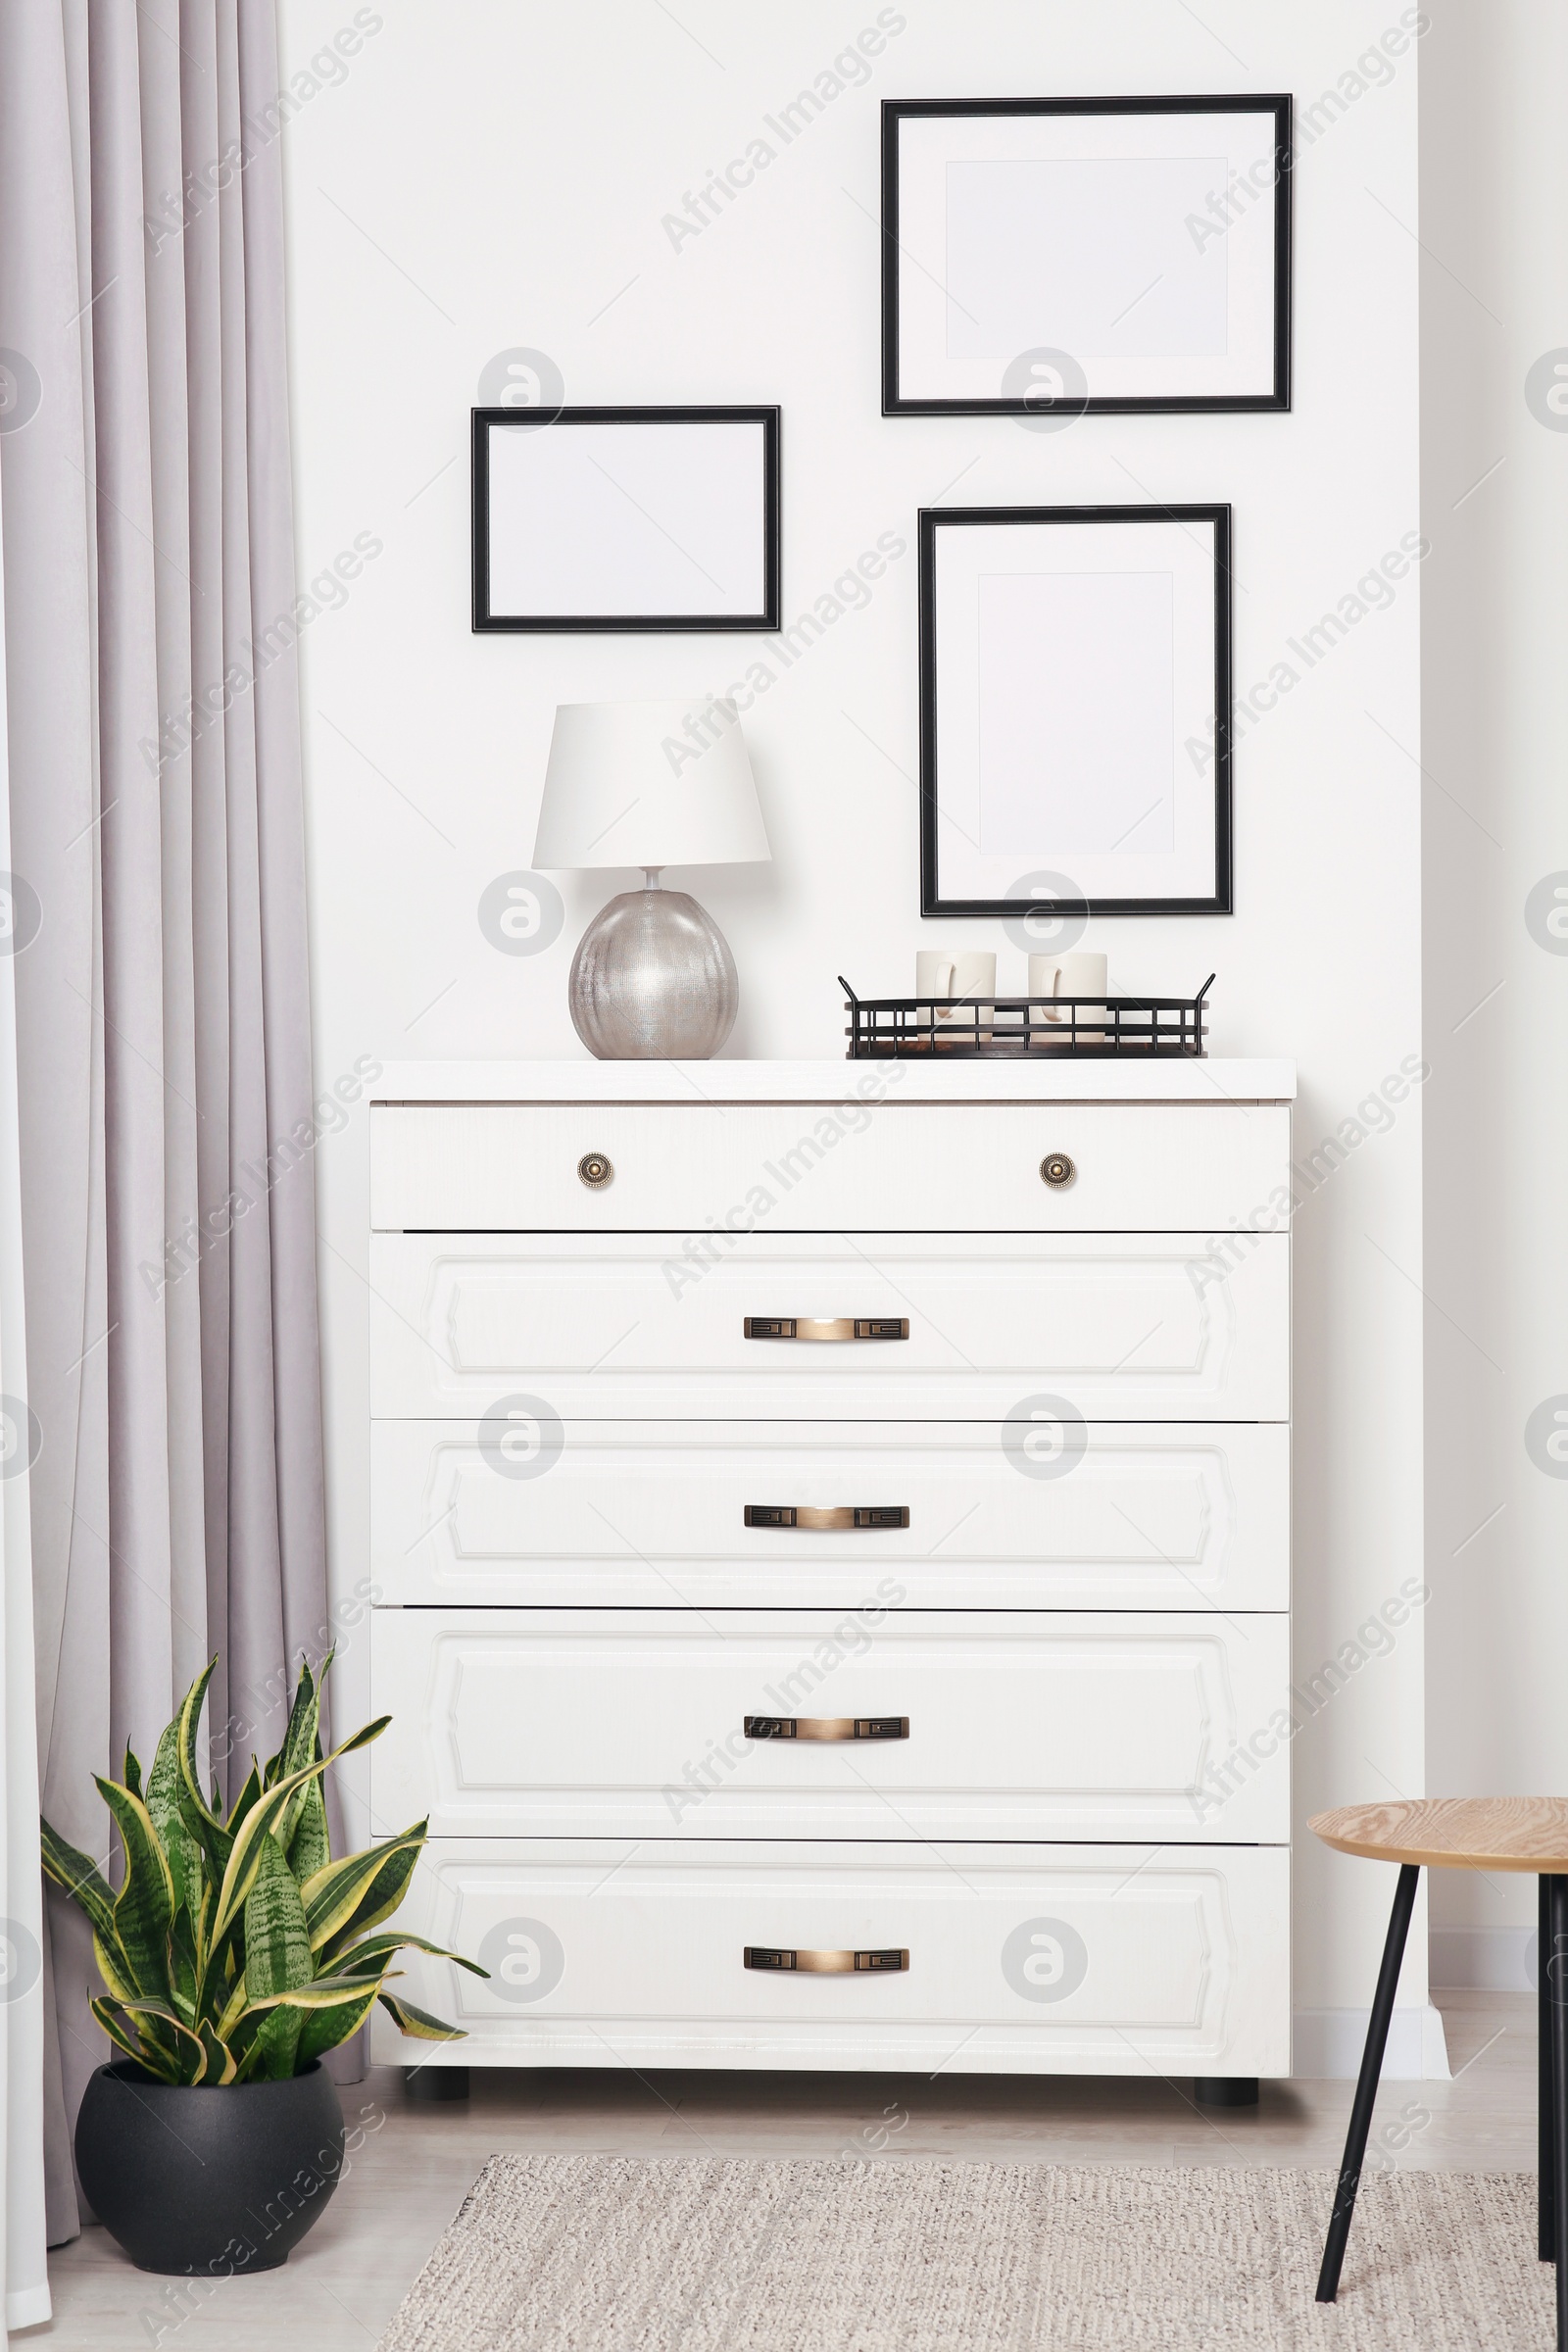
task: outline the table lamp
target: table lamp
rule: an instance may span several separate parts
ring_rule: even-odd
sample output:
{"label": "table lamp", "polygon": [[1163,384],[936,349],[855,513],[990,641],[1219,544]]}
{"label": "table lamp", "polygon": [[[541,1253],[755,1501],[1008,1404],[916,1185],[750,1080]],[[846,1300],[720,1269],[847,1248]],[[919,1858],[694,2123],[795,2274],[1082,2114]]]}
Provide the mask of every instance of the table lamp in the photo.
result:
{"label": "table lamp", "polygon": [[582,936],[571,965],[567,995],[573,1026],[586,1047],[598,1058],[708,1058],[719,1051],[733,1027],[740,1001],[735,961],[719,928],[692,896],[660,883],[663,867],[770,860],[771,857],[734,701],[710,698],[692,703],[655,702],[583,704],[558,707],[533,856],[535,869],[644,868],[645,886],[612,897]]}

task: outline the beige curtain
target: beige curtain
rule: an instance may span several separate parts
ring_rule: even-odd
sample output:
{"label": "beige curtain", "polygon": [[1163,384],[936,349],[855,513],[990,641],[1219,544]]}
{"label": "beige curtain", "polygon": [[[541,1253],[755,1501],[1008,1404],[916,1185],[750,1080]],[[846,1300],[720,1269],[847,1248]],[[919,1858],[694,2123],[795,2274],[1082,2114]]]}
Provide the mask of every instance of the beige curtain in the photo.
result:
{"label": "beige curtain", "polygon": [[[220,1777],[277,1741],[292,1656],[322,1647],[326,1613],[306,941],[273,0],[0,0],[0,439],[12,859],[30,935],[15,957],[28,1398],[41,1436],[30,1483],[43,1809],[69,1838],[103,1856],[105,1817],[89,1780],[133,1741],[145,1758],[186,1683],[214,1651],[213,1762]],[[51,1894],[45,1920],[52,2033],[45,2075],[50,2242],[78,2226],[68,2134],[86,2078],[107,2053],[86,2006],[95,1980],[84,1923]]]}

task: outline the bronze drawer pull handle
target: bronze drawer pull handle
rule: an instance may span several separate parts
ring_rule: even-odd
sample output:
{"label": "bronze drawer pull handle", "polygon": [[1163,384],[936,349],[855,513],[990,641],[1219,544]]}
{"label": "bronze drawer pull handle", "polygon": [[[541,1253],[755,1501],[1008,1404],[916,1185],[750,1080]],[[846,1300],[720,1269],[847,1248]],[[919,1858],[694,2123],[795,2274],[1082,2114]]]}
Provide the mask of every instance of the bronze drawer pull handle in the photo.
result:
{"label": "bronze drawer pull handle", "polygon": [[906,1341],[910,1335],[908,1318],[887,1317],[828,1318],[748,1316],[744,1317],[744,1337],[749,1340],[834,1342]]}
{"label": "bronze drawer pull handle", "polygon": [[744,1949],[744,1965],[747,1969],[773,1972],[827,1974],[871,1973],[904,1973],[909,1969],[908,1949],[887,1948],[852,1950],[810,1950],[747,1945]]}
{"label": "bronze drawer pull handle", "polygon": [[744,1732],[747,1739],[830,1742],[906,1740],[909,1736],[909,1718],[887,1716],[860,1718],[791,1718],[778,1716],[747,1715],[744,1719]]}
{"label": "bronze drawer pull handle", "polygon": [[787,1529],[803,1531],[831,1532],[855,1530],[907,1529],[911,1521],[908,1506],[842,1506],[826,1507],[749,1504],[744,1507],[744,1525],[749,1528]]}

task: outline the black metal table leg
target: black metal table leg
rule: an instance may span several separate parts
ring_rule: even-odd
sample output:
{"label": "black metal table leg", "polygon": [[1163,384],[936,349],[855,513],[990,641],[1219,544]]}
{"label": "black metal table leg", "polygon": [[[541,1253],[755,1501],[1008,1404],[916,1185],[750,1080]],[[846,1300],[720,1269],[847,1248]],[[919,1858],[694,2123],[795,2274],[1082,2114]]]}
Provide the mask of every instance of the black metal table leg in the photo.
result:
{"label": "black metal table leg", "polygon": [[[1568,2253],[1568,1876],[1553,1874],[1544,1881],[1549,1892],[1550,1947],[1543,1970],[1549,1982],[1552,2068],[1553,2206],[1554,2243],[1559,2252]],[[1558,2352],[1568,2352],[1568,2259],[1559,2259],[1555,2271]]]}
{"label": "black metal table leg", "polygon": [[1538,1878],[1538,2254],[1543,2262],[1555,2260],[1555,2143],[1550,1956],[1552,1949],[1552,1925],[1550,1913],[1549,1876],[1543,1874]]}
{"label": "black metal table leg", "polygon": [[[1393,2010],[1419,1877],[1419,1866],[1402,1863],[1399,1872],[1336,2194],[1316,2292],[1317,2302],[1335,2301],[1354,2207]],[[1564,2035],[1564,2054],[1568,2063],[1568,2034]],[[1565,1931],[1568,1927],[1568,1905],[1565,1901]]]}

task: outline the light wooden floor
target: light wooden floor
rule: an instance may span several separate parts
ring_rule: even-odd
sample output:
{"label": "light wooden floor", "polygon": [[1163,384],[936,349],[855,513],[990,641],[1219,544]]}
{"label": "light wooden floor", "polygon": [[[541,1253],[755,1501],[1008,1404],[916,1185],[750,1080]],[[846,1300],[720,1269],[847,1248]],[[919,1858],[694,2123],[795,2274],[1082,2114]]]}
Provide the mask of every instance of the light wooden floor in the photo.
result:
{"label": "light wooden floor", "polygon": [[[179,2284],[138,2274],[97,2227],[52,2258],[56,2321],[17,2340],[69,2352],[142,2352],[156,2344],[184,2352],[368,2352],[488,2155],[499,2150],[848,2156],[1083,2163],[1338,2165],[1351,2092],[1349,2082],[1266,2084],[1258,2110],[1197,2110],[1188,2085],[1106,2080],[665,2074],[641,2079],[605,2073],[475,2074],[468,2106],[411,2105],[396,2072],[382,2069],[342,2093],[346,2117],[368,2135],[322,2221],[280,2272],[216,2285],[199,2301]],[[1535,2171],[1535,1996],[1440,1992],[1454,2081],[1384,2086],[1374,2125],[1370,2159],[1412,2168]]]}

